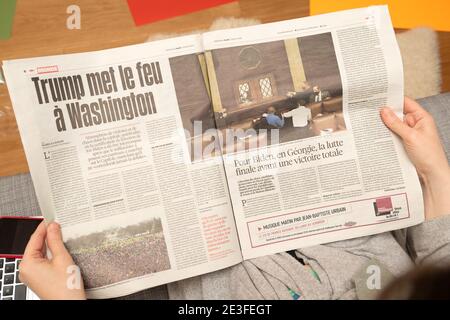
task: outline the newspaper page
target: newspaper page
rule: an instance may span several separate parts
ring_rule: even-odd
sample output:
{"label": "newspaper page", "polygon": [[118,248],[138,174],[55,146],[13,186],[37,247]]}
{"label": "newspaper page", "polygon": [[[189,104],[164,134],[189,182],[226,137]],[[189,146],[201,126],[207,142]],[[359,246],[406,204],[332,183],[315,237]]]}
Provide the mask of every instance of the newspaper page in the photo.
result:
{"label": "newspaper page", "polygon": [[[55,220],[61,224],[65,243],[82,272],[84,283],[90,298],[105,298],[125,295],[147,288],[224,268],[242,261],[222,160],[218,157],[193,159],[192,145],[201,140],[202,132],[215,127],[207,84],[206,69],[200,36],[196,35],[96,52],[7,61],[3,67],[36,192],[42,211],[48,221]],[[201,119],[204,128],[194,128],[193,123]]]}
{"label": "newspaper page", "polygon": [[406,155],[400,141],[383,124],[379,115],[380,107],[391,106],[399,116],[403,116],[403,79],[402,62],[386,5],[371,7],[256,26],[205,33],[203,39],[214,109],[234,212],[244,259],[297,248],[367,235],[410,226],[422,222],[424,218],[421,190],[416,172]]}

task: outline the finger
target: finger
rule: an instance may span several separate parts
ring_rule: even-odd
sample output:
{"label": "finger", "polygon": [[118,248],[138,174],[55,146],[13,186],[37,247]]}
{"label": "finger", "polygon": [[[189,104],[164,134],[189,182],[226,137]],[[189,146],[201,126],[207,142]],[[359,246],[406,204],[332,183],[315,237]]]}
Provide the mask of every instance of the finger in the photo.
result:
{"label": "finger", "polygon": [[46,226],[44,221],[42,221],[31,236],[24,253],[24,259],[27,258],[44,258],[43,251],[45,247],[46,230]]}
{"label": "finger", "polygon": [[405,114],[410,113],[423,114],[427,114],[427,111],[422,107],[414,100],[406,96],[404,98],[404,106],[403,113]]}
{"label": "finger", "polygon": [[69,254],[63,243],[62,235],[60,225],[55,222],[53,222],[48,226],[47,231],[47,245],[49,249],[51,252],[53,258],[57,258],[64,257],[68,256]]}
{"label": "finger", "polygon": [[413,127],[416,125],[416,121],[414,115],[410,113],[409,113],[405,115],[404,120],[408,125],[408,126]]}
{"label": "finger", "polygon": [[389,108],[388,107],[384,107],[381,111],[381,117],[386,126],[392,131],[403,139],[404,139],[410,134],[412,129],[408,125],[398,118],[396,114]]}

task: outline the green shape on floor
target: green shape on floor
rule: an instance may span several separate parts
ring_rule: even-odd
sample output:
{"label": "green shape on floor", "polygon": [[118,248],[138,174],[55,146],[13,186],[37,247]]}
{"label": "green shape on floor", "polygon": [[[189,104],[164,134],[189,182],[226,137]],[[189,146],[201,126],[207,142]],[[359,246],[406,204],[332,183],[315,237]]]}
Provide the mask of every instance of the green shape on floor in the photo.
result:
{"label": "green shape on floor", "polygon": [[7,39],[10,37],[11,33],[16,4],[16,0],[1,0],[0,3],[0,39]]}

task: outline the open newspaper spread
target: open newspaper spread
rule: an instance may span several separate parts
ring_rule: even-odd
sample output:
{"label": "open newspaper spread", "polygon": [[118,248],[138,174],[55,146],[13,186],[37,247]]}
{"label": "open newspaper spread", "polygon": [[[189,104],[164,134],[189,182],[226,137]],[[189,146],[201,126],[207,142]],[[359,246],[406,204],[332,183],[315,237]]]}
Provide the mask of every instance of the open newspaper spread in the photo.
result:
{"label": "open newspaper spread", "polygon": [[65,243],[81,271],[89,298],[103,298],[121,296],[147,288],[228,267],[249,258],[316,244],[362,236],[402,228],[422,222],[424,218],[421,191],[417,175],[400,142],[381,122],[378,109],[389,104],[401,117],[403,102],[403,73],[400,55],[386,6],[378,6],[250,27],[226,30],[95,52],[6,61],[3,67],[40,207],[48,221],[57,220],[61,225]]}

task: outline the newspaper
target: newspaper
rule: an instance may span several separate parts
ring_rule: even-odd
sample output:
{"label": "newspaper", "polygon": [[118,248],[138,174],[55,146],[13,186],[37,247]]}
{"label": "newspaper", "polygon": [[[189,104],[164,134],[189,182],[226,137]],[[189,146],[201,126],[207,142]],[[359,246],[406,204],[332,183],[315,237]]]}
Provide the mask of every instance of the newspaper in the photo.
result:
{"label": "newspaper", "polygon": [[92,298],[116,297],[235,265],[246,259],[306,246],[404,228],[422,222],[424,218],[421,191],[417,175],[400,142],[381,122],[378,110],[388,104],[401,116],[403,103],[403,76],[401,59],[386,5],[249,27],[219,31],[94,52],[5,61],[3,68],[39,203],[47,221],[57,220],[61,225],[66,246],[81,269],[88,296]]}

